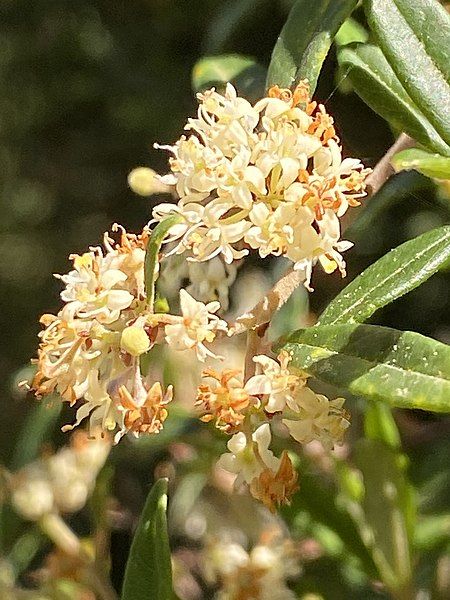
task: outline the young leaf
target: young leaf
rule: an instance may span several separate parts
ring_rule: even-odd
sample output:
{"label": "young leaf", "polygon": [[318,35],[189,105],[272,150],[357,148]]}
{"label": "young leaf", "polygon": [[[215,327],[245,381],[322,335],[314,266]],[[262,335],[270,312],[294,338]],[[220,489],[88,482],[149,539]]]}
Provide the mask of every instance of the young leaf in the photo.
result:
{"label": "young leaf", "polygon": [[373,440],[360,440],[356,445],[354,451],[354,461],[362,474],[365,491],[361,504],[362,512],[354,512],[355,519],[362,532],[367,545],[371,550],[374,561],[377,565],[382,580],[395,598],[413,598],[411,553],[407,522],[411,499],[410,490],[397,452],[379,441]]}
{"label": "young leaf", "polygon": [[450,143],[450,73],[448,57],[448,49],[450,45],[450,17],[436,0],[365,0],[364,4],[369,24],[383,52],[404,88],[419,108],[428,118],[445,142]]}
{"label": "young leaf", "polygon": [[320,71],[335,35],[345,20],[351,13],[357,4],[357,0],[297,0],[292,9],[278,39],[273,51],[267,77],[267,87],[278,85],[282,87],[291,87],[303,79],[309,79],[312,94],[314,92]]}
{"label": "young leaf", "polygon": [[395,154],[391,162],[396,171],[409,170],[416,170],[429,177],[443,179],[450,179],[450,157],[446,157],[439,154],[433,154],[417,148],[412,148]]}
{"label": "young leaf", "polygon": [[266,72],[264,68],[251,58],[239,55],[223,55],[202,58],[195,64],[192,73],[192,86],[195,91],[201,91],[210,88],[214,86],[219,87],[223,86],[228,82],[232,82],[242,95],[252,100],[257,100],[263,95]]}
{"label": "young leaf", "polygon": [[349,324],[317,326],[296,332],[288,340],[284,348],[292,355],[292,367],[304,370],[320,380],[356,395],[367,399],[386,402],[393,407],[416,409],[438,412],[450,412],[450,347],[444,344],[416,333],[371,325]]}
{"label": "young leaf", "polygon": [[174,596],[172,586],[172,577],[170,552],[167,529],[166,513],[167,503],[167,479],[160,479],[153,486],[147,498],[131,547],[125,573],[121,600],[142,600],[147,598],[154,600],[171,600]]}
{"label": "young leaf", "polygon": [[159,252],[164,239],[172,227],[180,222],[182,218],[180,215],[176,214],[168,217],[159,223],[153,230],[147,246],[144,265],[144,273],[145,287],[147,298],[147,303],[152,311],[155,299],[155,291],[156,271]]}
{"label": "young leaf", "polygon": [[338,60],[351,82],[357,94],[377,113],[388,121],[396,128],[407,133],[417,141],[430,149],[450,156],[450,148],[418,108],[405,90],[388,62],[379,47],[369,44],[356,44],[351,46],[344,47],[338,54]]}
{"label": "young leaf", "polygon": [[445,226],[428,232],[395,248],[368,268],[344,289],[330,304],[322,314],[319,321],[319,325],[330,325],[340,323],[360,323],[365,321],[377,310],[412,290],[424,282],[441,268],[450,257],[450,226]]}
{"label": "young leaf", "polygon": [[364,413],[364,431],[366,438],[373,440],[379,440],[395,450],[399,450],[401,446],[401,441],[399,432],[393,416],[390,407],[383,403],[377,402],[373,402],[368,405]]}

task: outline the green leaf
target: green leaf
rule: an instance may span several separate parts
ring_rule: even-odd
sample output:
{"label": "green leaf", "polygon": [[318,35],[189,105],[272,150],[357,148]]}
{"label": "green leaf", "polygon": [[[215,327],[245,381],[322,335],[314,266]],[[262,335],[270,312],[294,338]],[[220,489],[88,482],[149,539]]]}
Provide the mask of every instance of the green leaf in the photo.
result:
{"label": "green leaf", "polygon": [[399,432],[391,411],[390,407],[385,404],[378,402],[373,402],[368,405],[364,414],[364,430],[366,438],[374,440],[380,440],[388,446],[396,450],[400,449],[401,445],[401,441]]}
{"label": "green leaf", "polygon": [[26,420],[19,434],[11,462],[11,470],[16,471],[35,459],[38,455],[43,443],[48,439],[49,433],[56,424],[62,409],[62,403],[56,395],[48,399],[40,401],[34,408]]}
{"label": "green leaf", "polygon": [[424,282],[441,268],[450,257],[450,226],[444,226],[433,230],[403,244],[392,250],[368,268],[344,289],[330,304],[322,314],[319,321],[319,325],[330,325],[340,323],[360,323],[368,319],[374,312],[417,287]]}
{"label": "green leaf", "polygon": [[365,0],[364,4],[369,24],[378,41],[379,45],[408,94],[446,142],[450,143],[450,66],[448,58],[448,49],[450,45],[450,18],[443,7],[435,0]]}
{"label": "green leaf", "polygon": [[199,60],[195,65],[192,72],[192,86],[195,91],[201,91],[213,87],[224,87],[227,82],[233,83],[241,95],[245,96],[251,100],[259,99],[262,95],[264,90],[264,84],[266,73],[265,69],[253,59],[248,57],[233,54],[231,55],[225,55],[205,57]]}
{"label": "green leaf", "polygon": [[160,600],[171,600],[174,596],[172,586],[172,576],[170,550],[168,538],[166,516],[168,479],[160,479],[153,486],[149,494],[133,539],[125,572],[121,600],[141,600],[145,599]]}
{"label": "green leaf", "polygon": [[428,148],[446,155],[450,155],[450,148],[408,95],[388,62],[379,47],[369,44],[357,44],[344,47],[338,54],[338,62],[347,74],[357,94],[377,113],[391,123],[393,127],[407,133],[416,140]]}
{"label": "green leaf", "polygon": [[450,157],[445,157],[439,154],[433,154],[417,148],[413,148],[396,153],[391,161],[393,166],[396,171],[409,170],[415,170],[429,177],[441,179],[450,179]]}
{"label": "green leaf", "polygon": [[371,325],[349,324],[317,326],[296,332],[288,340],[285,348],[292,356],[292,366],[306,371],[318,379],[369,400],[383,401],[394,407],[425,410],[437,412],[450,412],[450,347],[444,344],[416,333]]}
{"label": "green leaf", "polygon": [[336,534],[345,546],[345,551],[354,555],[360,560],[366,572],[373,575],[376,571],[373,561],[364,544],[352,519],[346,511],[336,502],[337,498],[336,490],[323,482],[316,473],[303,472],[301,479],[301,491],[294,496],[290,505],[282,509],[283,519],[292,525],[300,511],[306,511],[312,520],[316,523],[322,525],[331,530]]}
{"label": "green leaf", "polygon": [[335,39],[336,45],[340,46],[344,46],[349,44],[368,41],[369,35],[367,31],[359,22],[354,19],[350,17],[344,22],[336,34]]}
{"label": "green leaf", "polygon": [[227,2],[223,4],[210,23],[206,37],[206,52],[211,54],[220,52],[224,50],[233,35],[243,22],[247,22],[259,7],[262,4],[267,0],[235,0],[232,2]]}
{"label": "green leaf", "polygon": [[355,445],[353,456],[356,465],[362,474],[365,491],[361,504],[362,512],[354,511],[353,514],[368,548],[372,550],[372,555],[382,579],[395,598],[413,598],[411,586],[412,572],[410,544],[407,523],[411,500],[410,491],[399,456],[396,451],[379,441],[371,440],[361,440]]}
{"label": "green leaf", "polygon": [[145,289],[147,297],[147,303],[152,311],[155,299],[155,283],[156,279],[155,275],[158,262],[158,258],[161,246],[166,236],[171,228],[182,220],[181,215],[176,214],[168,217],[162,221],[153,229],[147,246],[144,265],[144,273]]}
{"label": "green leaf", "polygon": [[351,13],[357,4],[357,0],[297,0],[292,9],[277,41],[273,51],[267,78],[267,87],[274,85],[290,88],[304,78],[309,80],[312,95],[315,89],[318,77],[335,35],[345,20]]}

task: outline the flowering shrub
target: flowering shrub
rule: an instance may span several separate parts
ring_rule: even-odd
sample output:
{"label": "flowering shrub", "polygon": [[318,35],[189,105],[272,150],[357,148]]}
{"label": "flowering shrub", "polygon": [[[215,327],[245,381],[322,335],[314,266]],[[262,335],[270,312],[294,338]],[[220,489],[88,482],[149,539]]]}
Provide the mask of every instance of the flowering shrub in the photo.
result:
{"label": "flowering shrub", "polygon": [[[62,517],[81,510],[95,490],[111,446],[152,442],[165,436],[173,413],[182,410],[198,418],[194,426],[200,441],[205,428],[215,428],[223,450],[199,448],[209,458],[203,470],[222,492],[232,493],[268,520],[257,536],[215,535],[204,511],[178,517],[186,535],[201,542],[199,577],[221,600],[295,598],[292,581],[301,577],[301,563],[318,551],[314,543],[302,553],[295,539],[301,509],[289,522],[291,532],[280,526],[279,508],[287,514],[300,504],[313,466],[329,476],[333,469],[342,507],[330,496],[318,512],[333,512],[335,523],[321,516],[323,526],[352,548],[361,581],[380,581],[383,591],[400,600],[415,597],[410,516],[414,508],[391,407],[449,412],[450,351],[445,344],[413,333],[363,323],[376,311],[431,277],[450,257],[449,227],[437,228],[399,247],[359,275],[309,326],[277,339],[275,319],[294,293],[313,294],[316,273],[347,275],[343,253],[353,245],[342,238],[343,230],[368,201],[372,202],[393,170],[414,167],[437,179],[449,178],[450,137],[445,124],[445,109],[430,114],[425,96],[433,93],[425,74],[413,81],[392,28],[410,28],[416,13],[401,0],[365,2],[368,22],[381,47],[347,45],[346,36],[362,28],[350,16],[356,2],[340,2],[335,11],[328,2],[296,1],[276,45],[267,76],[267,88],[254,103],[238,90],[238,73],[223,75],[237,57],[208,58],[210,69],[222,61],[215,87],[199,85],[197,116],[188,119],[184,134],[172,145],[155,146],[169,152],[169,173],[162,175],[142,166],[129,173],[130,189],[143,196],[166,195],[165,201],[154,205],[150,221],[135,235],[115,223],[101,245],[71,256],[72,269],[62,276],[61,310],[43,316],[34,376],[23,384],[43,403],[48,395],[73,407],[63,432],[76,428],[70,445],[5,475],[5,495],[21,519],[36,522],[64,556],[52,555],[46,571],[63,573],[100,598],[111,600],[116,595],[108,577],[108,557],[97,555],[106,548],[86,549]],[[312,98],[322,63],[336,32],[341,63],[353,67],[351,81],[359,95],[403,132],[372,172],[357,158],[346,157],[327,107]],[[171,567],[165,519],[167,480],[161,479],[152,487],[133,541],[123,583],[122,600],[173,598]],[[245,290],[242,303],[233,292],[250,261],[279,272],[268,292]],[[365,404],[365,439],[351,452],[347,437],[355,398]],[[192,598],[179,582],[194,586],[192,571],[174,551],[175,587],[182,598]],[[424,43],[419,29],[413,51],[443,71],[441,51]],[[433,0],[419,0],[423,10],[450,29],[446,15]],[[181,465],[190,452],[175,436],[171,451]],[[388,72],[390,85],[385,102],[367,95],[368,86],[376,96]],[[307,20],[308,11],[324,24],[328,39],[323,42],[321,26]],[[377,508],[384,504],[390,539]],[[450,100],[450,87],[442,86],[440,93]],[[115,511],[104,498],[103,510]],[[437,90],[442,79],[431,80]],[[5,583],[7,594],[16,587]],[[305,30],[301,44],[297,32]]]}

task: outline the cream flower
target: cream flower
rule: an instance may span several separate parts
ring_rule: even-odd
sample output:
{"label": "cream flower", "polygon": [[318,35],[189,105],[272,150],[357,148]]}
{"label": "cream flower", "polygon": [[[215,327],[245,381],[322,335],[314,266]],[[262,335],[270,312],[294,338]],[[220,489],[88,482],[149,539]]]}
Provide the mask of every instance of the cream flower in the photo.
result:
{"label": "cream flower", "polygon": [[268,413],[282,412],[287,405],[294,410],[297,408],[295,397],[297,390],[305,384],[305,380],[289,371],[288,364],[290,360],[290,356],[286,352],[282,352],[278,357],[278,362],[264,355],[254,356],[253,361],[262,368],[262,373],[252,377],[245,383],[245,390],[252,395],[265,397],[264,408]]}
{"label": "cream flower", "polygon": [[[153,214],[155,221],[160,221],[169,209],[183,217],[183,224],[173,226],[168,240],[178,242],[172,252],[179,253],[187,252],[191,260],[204,261],[221,254],[228,264],[246,255],[249,247],[258,251],[261,256],[282,255],[293,261],[296,269],[305,270],[305,285],[309,288],[312,268],[319,261],[329,273],[337,268],[344,274],[345,266],[341,254],[350,244],[340,242],[339,219],[350,206],[356,206],[365,194],[365,179],[368,172],[357,159],[342,159],[332,120],[323,107],[309,101],[307,87],[303,81],[293,92],[275,87],[270,89],[268,96],[254,105],[239,97],[229,83],[223,96],[213,89],[198,96],[199,104],[197,118],[189,120],[185,129],[191,134],[166,148],[174,155],[169,161],[180,200],[172,209],[156,207]],[[336,220],[331,219],[326,211],[331,211]],[[192,204],[197,204],[194,219]]]}
{"label": "cream flower", "polygon": [[276,472],[280,466],[280,461],[269,448],[271,437],[270,427],[268,423],[264,423],[252,435],[252,441],[250,444],[243,432],[240,432],[232,436],[227,445],[230,452],[222,455],[219,459],[217,465],[227,471],[237,475],[236,486],[244,482],[250,483],[266,468]]}
{"label": "cream flower", "polygon": [[13,476],[11,497],[13,506],[21,516],[29,520],[36,520],[51,512],[71,513],[76,512],[83,507],[94,487],[96,478],[98,473],[105,463],[111,447],[110,441],[106,439],[88,439],[87,433],[79,432],[72,437],[70,446],[65,446],[54,454],[31,463]]}
{"label": "cream flower", "polygon": [[165,338],[170,347],[176,350],[180,350],[195,349],[199,360],[204,362],[207,356],[216,357],[204,344],[213,342],[216,337],[218,331],[226,331],[227,327],[225,322],[220,320],[218,316],[214,314],[219,310],[220,306],[219,302],[211,302],[207,304],[197,301],[183,288],[180,292],[180,303],[182,316],[172,318],[170,324],[165,325]]}
{"label": "cream flower", "polygon": [[319,440],[326,449],[332,449],[334,445],[342,443],[343,436],[349,425],[349,414],[342,408],[345,400],[341,397],[330,401],[326,396],[318,394],[306,386],[296,392],[295,401],[295,408],[289,419],[282,419],[288,429],[291,436],[299,443],[306,444],[314,440]]}

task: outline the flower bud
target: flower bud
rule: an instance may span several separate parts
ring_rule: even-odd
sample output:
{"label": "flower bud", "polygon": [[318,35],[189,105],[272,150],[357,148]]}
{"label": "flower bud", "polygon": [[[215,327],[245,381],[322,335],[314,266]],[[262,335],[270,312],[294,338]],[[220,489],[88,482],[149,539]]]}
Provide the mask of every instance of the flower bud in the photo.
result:
{"label": "flower bud", "polygon": [[133,326],[129,326],[124,329],[122,333],[120,346],[123,350],[133,356],[139,356],[147,352],[150,348],[151,343],[149,338],[145,331],[141,327]]}
{"label": "flower bud", "polygon": [[152,169],[145,167],[137,167],[130,172],[128,176],[128,184],[133,192],[141,196],[150,196],[159,193],[164,193],[169,191],[169,187],[161,181],[157,173]]}

